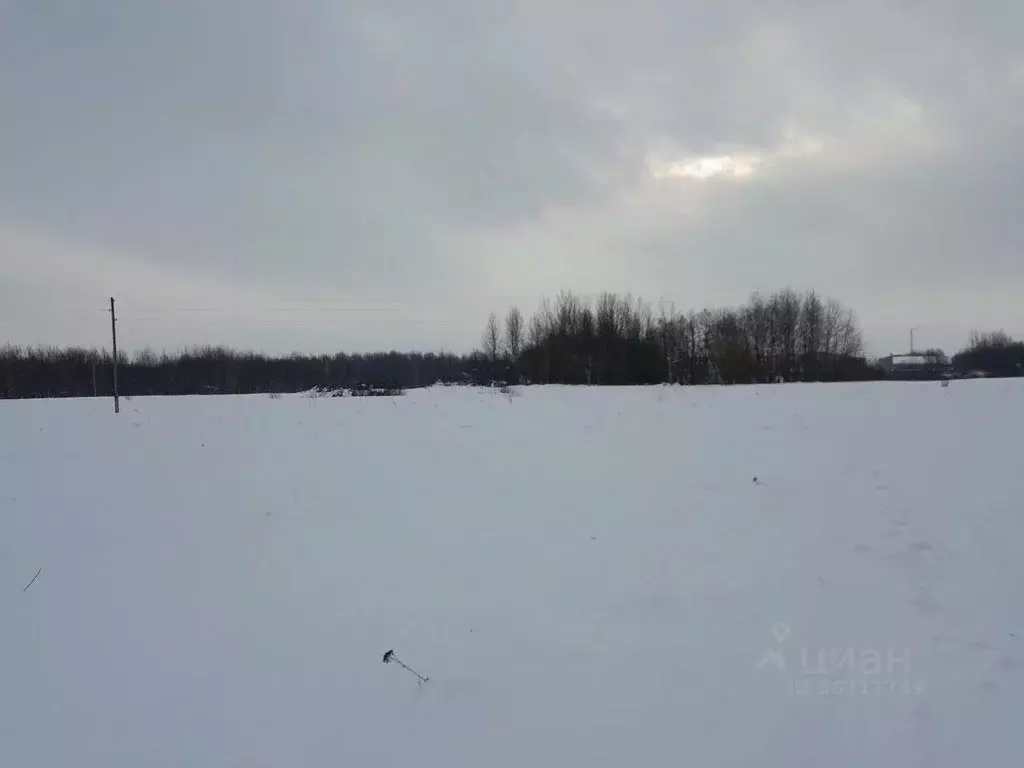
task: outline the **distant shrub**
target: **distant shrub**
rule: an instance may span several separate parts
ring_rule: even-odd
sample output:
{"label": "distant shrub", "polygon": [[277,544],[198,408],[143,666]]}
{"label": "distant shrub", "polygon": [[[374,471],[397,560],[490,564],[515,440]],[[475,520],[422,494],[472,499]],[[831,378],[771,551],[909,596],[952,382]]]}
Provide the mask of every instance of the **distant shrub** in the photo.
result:
{"label": "distant shrub", "polygon": [[337,396],[336,394],[337,390],[325,387],[321,387],[317,386],[306,392],[302,395],[308,399],[314,399]]}
{"label": "distant shrub", "polygon": [[[377,386],[366,384],[358,384],[347,391],[348,396],[355,397],[392,397],[404,395],[404,390],[398,387],[392,386]],[[335,396],[344,396],[337,393]]]}

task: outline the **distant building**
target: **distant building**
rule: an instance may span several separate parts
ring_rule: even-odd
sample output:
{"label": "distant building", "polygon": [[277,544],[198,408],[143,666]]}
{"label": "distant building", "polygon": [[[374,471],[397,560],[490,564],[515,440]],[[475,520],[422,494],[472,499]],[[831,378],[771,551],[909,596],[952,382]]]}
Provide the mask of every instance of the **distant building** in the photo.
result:
{"label": "distant building", "polygon": [[935,380],[953,378],[953,369],[945,355],[941,353],[911,353],[890,355],[879,360],[878,365],[887,379],[902,380]]}

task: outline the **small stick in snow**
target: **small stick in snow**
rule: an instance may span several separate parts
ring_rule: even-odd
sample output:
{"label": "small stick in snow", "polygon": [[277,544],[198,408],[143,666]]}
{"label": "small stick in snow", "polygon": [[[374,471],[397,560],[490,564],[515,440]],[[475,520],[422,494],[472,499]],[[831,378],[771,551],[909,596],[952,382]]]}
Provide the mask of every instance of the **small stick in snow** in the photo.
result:
{"label": "small stick in snow", "polygon": [[418,685],[422,685],[430,679],[423,676],[403,663],[394,653],[393,649],[386,651],[383,657],[383,663],[397,663],[404,669],[415,675],[418,679]]}
{"label": "small stick in snow", "polygon": [[31,587],[41,573],[43,567],[40,567],[36,574],[31,581],[27,584],[23,590],[23,593],[27,592],[28,588]]}

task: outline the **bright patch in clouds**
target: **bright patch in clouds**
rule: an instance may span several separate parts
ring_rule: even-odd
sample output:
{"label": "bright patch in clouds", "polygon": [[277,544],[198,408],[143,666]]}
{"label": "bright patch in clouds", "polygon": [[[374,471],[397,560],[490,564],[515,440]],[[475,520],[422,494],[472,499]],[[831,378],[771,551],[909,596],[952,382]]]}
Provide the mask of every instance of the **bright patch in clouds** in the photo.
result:
{"label": "bright patch in clouds", "polygon": [[826,146],[821,136],[791,127],[786,130],[778,143],[770,146],[745,148],[741,151],[721,151],[704,155],[683,155],[683,159],[677,159],[681,153],[675,148],[669,146],[648,154],[647,164],[650,175],[658,180],[685,179],[705,180],[714,179],[745,179],[760,175],[782,163],[787,165],[793,162],[818,157],[825,153]]}
{"label": "bright patch in clouds", "polygon": [[713,154],[684,156],[685,159],[666,159],[679,156],[678,151],[652,152],[648,154],[647,166],[651,177],[661,180],[682,179],[708,180],[713,179],[745,179],[760,175],[772,168],[778,168],[781,163],[785,164],[818,157],[825,153],[826,146],[821,136],[790,128],[775,146],[757,147],[735,152],[725,151]]}
{"label": "bright patch in clouds", "polygon": [[720,155],[698,157],[686,161],[665,163],[649,162],[652,175],[656,178],[690,178],[702,180],[717,177],[743,178],[753,175],[760,165],[760,158],[752,155]]}

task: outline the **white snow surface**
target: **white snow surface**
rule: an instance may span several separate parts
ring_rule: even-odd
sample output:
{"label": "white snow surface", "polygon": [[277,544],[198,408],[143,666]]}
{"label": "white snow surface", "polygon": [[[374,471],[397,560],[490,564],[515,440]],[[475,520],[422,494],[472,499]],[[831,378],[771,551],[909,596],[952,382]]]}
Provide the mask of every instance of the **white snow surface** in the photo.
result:
{"label": "white snow surface", "polygon": [[[730,766],[1017,767],[1024,747],[1024,567],[1021,489],[1024,387],[1020,381],[972,381],[941,388],[937,382],[687,388],[526,387],[510,398],[489,390],[435,387],[392,398],[227,397],[132,398],[115,417],[110,400],[0,402],[0,765],[21,768],[376,766]],[[426,683],[381,656],[392,648]]]}

